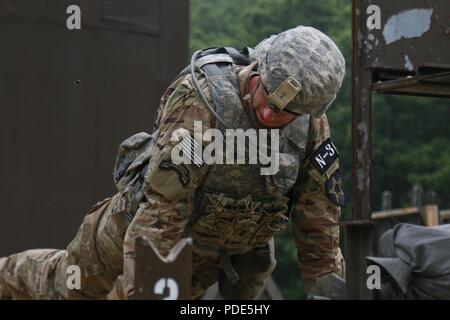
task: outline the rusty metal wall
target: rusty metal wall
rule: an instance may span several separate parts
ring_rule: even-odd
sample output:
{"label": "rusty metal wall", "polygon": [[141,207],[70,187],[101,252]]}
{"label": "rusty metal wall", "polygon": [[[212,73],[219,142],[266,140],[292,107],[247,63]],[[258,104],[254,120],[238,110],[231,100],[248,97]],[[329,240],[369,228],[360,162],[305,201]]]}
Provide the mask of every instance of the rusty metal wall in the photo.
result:
{"label": "rusty metal wall", "polygon": [[[450,2],[446,0],[398,0],[394,1],[374,0],[353,0],[353,95],[352,110],[353,176],[352,197],[353,221],[346,223],[347,297],[353,299],[371,299],[373,292],[369,291],[366,285],[366,266],[364,258],[371,254],[373,225],[370,220],[371,212],[370,201],[371,137],[371,101],[372,93],[401,94],[446,97],[450,97]],[[371,18],[378,9],[380,21],[378,27]]]}
{"label": "rusty metal wall", "polygon": [[[420,66],[426,64],[448,64],[450,59],[448,51],[450,44],[450,3],[446,0],[420,0],[408,1],[360,0],[357,5],[359,14],[357,18],[359,23],[357,36],[359,40],[357,49],[365,66],[372,68],[378,68],[402,70],[406,72],[413,72]],[[366,12],[369,7],[375,5],[380,8],[380,17],[381,23],[380,28],[371,29],[367,27],[367,21],[372,14]]]}
{"label": "rusty metal wall", "polygon": [[[353,73],[353,112],[354,134],[353,138],[354,152],[354,219],[370,220],[369,196],[370,156],[370,123],[371,117],[370,112],[372,91],[388,93],[436,96],[446,96],[450,95],[449,79],[445,79],[450,68],[450,2],[446,0],[419,0],[411,1],[405,0],[388,2],[381,0],[353,0],[353,44],[354,50]],[[372,6],[377,6],[380,10],[380,28],[370,29],[367,25],[367,20],[374,14],[366,12]],[[424,75],[427,81],[421,81]],[[437,94],[438,89],[443,92]]]}
{"label": "rusty metal wall", "polygon": [[[94,203],[112,194],[114,190],[112,171],[119,143],[130,135],[142,131],[151,131],[160,95],[180,69],[188,62],[188,43],[189,2],[185,0],[69,1],[64,0],[36,1],[0,0],[0,242],[0,256],[30,248],[50,247],[63,248],[73,238],[83,217]],[[65,21],[68,16],[65,11],[69,4],[80,4],[82,16],[82,30],[67,30]]]}

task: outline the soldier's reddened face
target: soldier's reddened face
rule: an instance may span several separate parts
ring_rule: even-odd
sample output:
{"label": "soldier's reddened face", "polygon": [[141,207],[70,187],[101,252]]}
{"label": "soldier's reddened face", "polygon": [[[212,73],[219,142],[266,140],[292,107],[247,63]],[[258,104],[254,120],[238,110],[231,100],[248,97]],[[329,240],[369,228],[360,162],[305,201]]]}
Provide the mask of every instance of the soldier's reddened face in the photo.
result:
{"label": "soldier's reddened face", "polygon": [[247,90],[251,97],[249,103],[250,107],[254,110],[256,117],[261,124],[265,127],[270,128],[279,128],[284,126],[294,120],[296,116],[290,113],[280,110],[274,106],[269,104],[268,95],[262,83],[259,75],[253,75],[249,80]]}

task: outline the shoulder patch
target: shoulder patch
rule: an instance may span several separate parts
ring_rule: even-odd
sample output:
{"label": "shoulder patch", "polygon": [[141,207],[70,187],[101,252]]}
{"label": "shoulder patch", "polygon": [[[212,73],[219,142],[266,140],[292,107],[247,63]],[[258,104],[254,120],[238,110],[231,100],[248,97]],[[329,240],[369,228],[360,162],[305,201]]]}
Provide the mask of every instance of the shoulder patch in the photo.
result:
{"label": "shoulder patch", "polygon": [[173,170],[177,172],[178,174],[179,179],[182,185],[185,187],[189,184],[190,180],[189,171],[185,165],[183,164],[179,164],[177,165],[172,162],[173,161],[163,160],[159,166],[159,168],[160,168],[164,170]]}
{"label": "shoulder patch", "polygon": [[327,171],[338,158],[339,155],[337,150],[333,143],[332,144],[331,138],[329,138],[325,141],[315,150],[313,152],[309,158],[312,164],[319,172],[322,175]]}
{"label": "shoulder patch", "polygon": [[343,191],[342,182],[342,175],[340,170],[337,170],[326,183],[326,186],[328,197],[331,201],[332,202],[337,205],[343,207],[345,206],[345,195]]}

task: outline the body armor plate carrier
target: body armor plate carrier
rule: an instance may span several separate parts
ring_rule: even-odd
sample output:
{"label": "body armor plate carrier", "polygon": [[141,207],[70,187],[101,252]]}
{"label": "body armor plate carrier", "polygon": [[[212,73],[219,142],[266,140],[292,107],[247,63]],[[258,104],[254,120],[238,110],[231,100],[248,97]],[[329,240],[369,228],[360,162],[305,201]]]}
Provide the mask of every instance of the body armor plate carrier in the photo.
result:
{"label": "body armor plate carrier", "polygon": [[[211,251],[224,250],[230,254],[247,252],[254,247],[266,245],[276,231],[283,229],[288,217],[289,193],[297,181],[302,164],[304,160],[309,131],[310,115],[298,116],[292,123],[279,130],[279,172],[273,175],[261,175],[261,164],[227,164],[215,164],[211,165],[203,184],[196,192],[194,214],[191,229],[196,245],[196,250],[203,251],[198,253],[204,255]],[[228,128],[248,130],[253,127],[240,98],[236,69],[240,65],[249,63],[245,55],[238,56],[236,50],[227,48],[210,49],[195,61],[196,72],[203,74],[206,78],[216,114],[220,116]],[[225,136],[225,128],[219,126]],[[188,67],[181,75],[187,74]]]}

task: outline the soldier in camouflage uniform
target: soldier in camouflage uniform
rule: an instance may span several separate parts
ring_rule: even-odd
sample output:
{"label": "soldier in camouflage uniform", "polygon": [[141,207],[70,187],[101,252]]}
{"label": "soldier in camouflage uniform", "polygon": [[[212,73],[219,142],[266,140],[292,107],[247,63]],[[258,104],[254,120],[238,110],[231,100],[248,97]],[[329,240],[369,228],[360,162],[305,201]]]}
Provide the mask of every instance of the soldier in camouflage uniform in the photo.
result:
{"label": "soldier in camouflage uniform", "polygon": [[[344,78],[345,64],[342,55],[331,39],[314,28],[300,26],[264,40],[246,57],[239,59],[230,48],[201,53],[194,62],[195,74],[185,71],[171,84],[162,96],[153,134],[140,133],[124,141],[120,147],[113,177],[119,192],[94,206],[84,220],[75,238],[65,250],[44,249],[27,251],[0,259],[0,298],[33,299],[128,299],[134,292],[134,242],[137,237],[145,237],[165,256],[182,237],[193,237],[193,262],[192,297],[199,298],[209,286],[218,280],[223,298],[252,299],[258,295],[275,266],[273,236],[291,218],[301,274],[309,293],[342,298],[332,290],[344,274],[343,260],[339,247],[339,219],[344,201],[337,151],[330,139],[330,130],[325,112],[334,100]],[[177,132],[193,133],[193,121],[201,121],[203,132],[210,128],[276,128],[280,128],[280,171],[273,176],[260,175],[260,165],[224,164],[174,164],[171,159],[171,151],[178,143],[171,138]],[[67,267],[78,265],[81,271],[81,289],[69,289],[67,285]]]}

